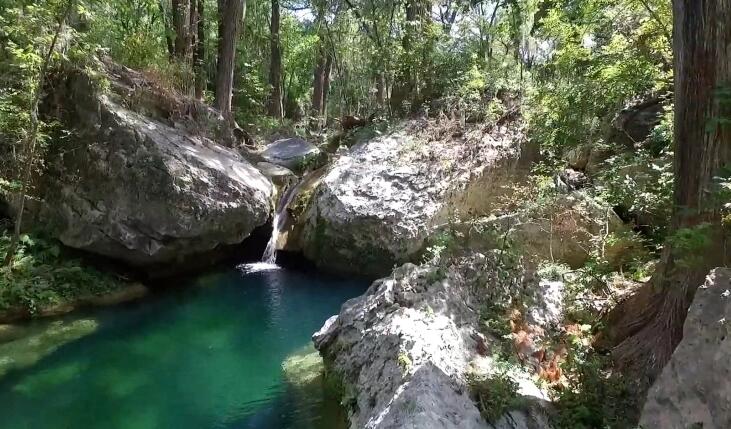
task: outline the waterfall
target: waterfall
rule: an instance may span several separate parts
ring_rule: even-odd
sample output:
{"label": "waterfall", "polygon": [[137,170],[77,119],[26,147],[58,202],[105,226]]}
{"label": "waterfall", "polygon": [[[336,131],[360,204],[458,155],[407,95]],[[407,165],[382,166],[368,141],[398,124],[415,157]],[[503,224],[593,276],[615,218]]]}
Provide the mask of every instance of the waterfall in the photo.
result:
{"label": "waterfall", "polygon": [[238,267],[247,273],[262,271],[273,270],[280,268],[276,265],[276,250],[277,242],[281,229],[285,224],[287,220],[287,208],[292,201],[296,196],[305,180],[304,178],[293,184],[286,187],[284,192],[275,206],[272,222],[272,232],[260,262],[256,263],[244,264]]}
{"label": "waterfall", "polygon": [[297,194],[303,181],[301,181],[293,186],[287,187],[275,208],[272,224],[272,233],[262,257],[261,262],[272,265],[276,265],[276,247],[279,234],[287,219],[287,214],[286,209]]}

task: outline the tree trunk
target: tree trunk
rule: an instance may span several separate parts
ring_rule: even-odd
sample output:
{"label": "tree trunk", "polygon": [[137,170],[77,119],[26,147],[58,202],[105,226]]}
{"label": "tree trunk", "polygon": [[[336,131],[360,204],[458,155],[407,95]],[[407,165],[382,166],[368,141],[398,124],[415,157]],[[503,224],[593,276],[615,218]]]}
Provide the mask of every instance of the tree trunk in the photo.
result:
{"label": "tree trunk", "polygon": [[607,317],[607,345],[616,345],[612,353],[620,367],[634,374],[645,374],[647,385],[658,375],[681,339],[684,320],[695,291],[711,268],[729,261],[724,252],[724,233],[720,220],[720,209],[712,196],[713,178],[720,168],[728,166],[731,161],[731,129],[716,119],[731,117],[728,105],[719,102],[714,92],[718,87],[731,82],[731,0],[673,0],[674,25],[675,113],[674,135],[675,153],[675,177],[673,231],[692,229],[704,224],[710,225],[709,244],[701,248],[689,248],[676,240],[669,240],[664,249],[660,266],[652,279],[636,294],[618,305]]}
{"label": "tree trunk", "polygon": [[193,55],[194,55],[193,64],[194,62],[195,80],[195,95],[196,99],[201,100],[204,98],[204,94],[207,84],[207,79],[205,67],[205,31],[204,8],[205,0],[197,0],[197,26],[196,24],[197,34],[196,41]]}
{"label": "tree trunk", "polygon": [[386,97],[386,83],[385,72],[379,71],[376,76],[376,99],[377,105],[379,109],[383,109],[385,107]]}
{"label": "tree trunk", "polygon": [[164,26],[166,43],[170,60],[175,57],[175,45],[173,35],[174,31],[171,27],[169,15],[167,9],[165,5],[168,2],[165,0],[159,0],[158,4],[159,8],[159,12]]}
{"label": "tree trunk", "polygon": [[218,53],[216,79],[215,106],[227,120],[233,120],[231,106],[235,60],[236,43],[245,14],[246,5],[245,0],[218,0],[219,27],[218,32]]}
{"label": "tree trunk", "polygon": [[319,117],[322,113],[324,101],[324,87],[325,81],[326,60],[326,55],[322,42],[318,50],[318,56],[314,71],[313,82],[313,92],[311,102],[312,115]]}
{"label": "tree trunk", "polygon": [[326,119],[327,113],[327,106],[330,87],[331,81],[331,75],[333,63],[333,56],[329,53],[327,53],[324,69],[323,76],[322,99],[322,103],[320,111],[320,116]]}
{"label": "tree trunk", "polygon": [[182,61],[188,61],[191,57],[191,30],[190,26],[191,16],[191,0],[172,0],[173,18],[173,26],[175,33],[175,56]]}
{"label": "tree trunk", "polygon": [[38,128],[39,129],[38,108],[45,83],[45,78],[48,70],[52,55],[56,47],[60,35],[63,30],[64,24],[68,18],[73,8],[74,0],[68,0],[66,6],[58,18],[57,26],[54,35],[42,62],[37,84],[34,90],[30,106],[30,116],[31,126],[22,151],[23,154],[21,158],[25,164],[23,165],[20,179],[21,181],[21,188],[18,197],[18,209],[15,219],[14,232],[4,260],[4,265],[9,266],[13,263],[14,256],[20,239],[20,235],[22,228],[22,224],[25,207],[26,195],[30,184],[32,169],[35,162]]}
{"label": "tree trunk", "polygon": [[279,0],[271,0],[271,21],[270,25],[271,45],[271,58],[269,74],[269,82],[272,88],[270,96],[268,112],[270,116],[280,119],[283,117],[282,94],[282,64],[280,34],[280,7]]}

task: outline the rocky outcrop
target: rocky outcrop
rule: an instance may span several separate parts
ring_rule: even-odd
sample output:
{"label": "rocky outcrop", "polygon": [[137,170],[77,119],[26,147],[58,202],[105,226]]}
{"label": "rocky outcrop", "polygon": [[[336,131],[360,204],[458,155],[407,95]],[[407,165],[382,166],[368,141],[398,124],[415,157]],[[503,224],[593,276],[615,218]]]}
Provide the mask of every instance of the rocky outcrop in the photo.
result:
{"label": "rocky outcrop", "polygon": [[[272,183],[236,151],[218,144],[221,133],[220,119],[204,107],[194,115],[192,105],[181,104],[177,107],[188,111],[162,114],[155,103],[159,97],[140,101],[140,86],[152,84],[128,69],[117,67],[108,71],[112,92],[103,93],[88,75],[79,71],[70,72],[59,81],[46,110],[57,117],[70,131],[66,140],[53,147],[48,157],[48,168],[40,187],[43,204],[34,212],[36,224],[68,246],[113,258],[140,267],[179,265],[221,246],[241,243],[257,227],[266,223],[271,213]],[[196,115],[200,120],[189,119]]]}
{"label": "rocky outcrop", "polygon": [[[445,264],[426,264],[418,266],[408,263],[394,270],[391,276],[375,281],[364,295],[346,302],[338,315],[329,319],[313,338],[316,347],[324,357],[328,371],[342,378],[344,387],[344,403],[349,406],[351,429],[419,428],[478,429],[490,427],[473,402],[465,378],[467,372],[477,368],[494,368],[494,361],[477,353],[485,343],[477,340],[484,337],[475,333],[479,317],[478,310],[485,301],[503,299],[508,291],[523,288],[523,279],[498,274],[495,257],[475,253],[455,259]],[[535,429],[547,427],[545,412],[534,397],[525,409],[511,410],[511,416],[495,422],[499,428]],[[533,386],[518,393],[530,398],[538,389]],[[527,380],[522,385],[527,387],[533,383]]]}
{"label": "rocky outcrop", "polygon": [[500,127],[488,133],[479,127],[457,136],[450,130],[440,135],[437,125],[424,121],[414,121],[402,125],[387,134],[357,144],[337,159],[316,188],[302,218],[302,249],[306,257],[328,270],[377,276],[387,274],[395,264],[413,260],[423,250],[426,238],[439,226],[445,223],[453,216],[484,213],[489,208],[494,197],[500,194],[515,173],[520,151],[521,135],[516,129]]}
{"label": "rocky outcrop", "polygon": [[651,388],[642,412],[640,423],[644,428],[683,429],[693,428],[722,429],[731,427],[731,359],[731,283],[731,269],[718,268],[710,272],[704,285],[698,289],[684,325],[683,338],[660,376]]}

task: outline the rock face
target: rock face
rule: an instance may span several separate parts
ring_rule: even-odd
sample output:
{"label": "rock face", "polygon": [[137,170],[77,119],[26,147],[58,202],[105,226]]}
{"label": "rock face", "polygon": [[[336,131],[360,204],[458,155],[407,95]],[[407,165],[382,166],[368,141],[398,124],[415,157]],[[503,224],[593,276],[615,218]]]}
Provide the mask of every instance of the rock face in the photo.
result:
{"label": "rock face", "polygon": [[59,112],[60,120],[71,129],[71,145],[49,155],[50,163],[41,188],[44,203],[35,214],[37,223],[66,245],[123,261],[141,267],[183,263],[196,255],[205,254],[218,246],[240,244],[256,227],[266,223],[271,213],[272,184],[256,168],[234,151],[218,145],[202,132],[198,133],[167,118],[144,115],[123,104],[133,103],[125,97],[126,83],[111,74],[113,93],[101,94],[88,76],[74,71],[61,82],[52,108]]}
{"label": "rock face", "polygon": [[660,376],[650,390],[642,412],[640,423],[644,428],[685,429],[692,428],[719,429],[731,427],[731,358],[731,269],[717,268],[709,274],[704,285],[698,289],[684,325],[683,338]]}
{"label": "rock face", "polygon": [[458,137],[447,135],[442,138],[429,136],[425,130],[433,126],[429,123],[415,121],[404,124],[391,133],[357,144],[339,158],[324,176],[315,191],[305,213],[302,244],[305,256],[322,268],[334,271],[380,276],[387,274],[394,265],[412,260],[423,250],[426,239],[435,228],[460,214],[478,214],[490,207],[491,198],[499,194],[515,173],[521,138],[517,131],[502,128],[488,134],[477,129]]}
{"label": "rock face", "polygon": [[[374,282],[366,293],[345,303],[339,315],[329,319],[313,338],[316,347],[324,357],[328,370],[343,378],[345,387],[344,401],[351,409],[350,420],[352,429],[399,428],[428,429],[434,428],[455,429],[481,429],[490,427],[471,400],[464,376],[469,367],[491,366],[490,358],[480,357],[474,328],[478,321],[479,296],[488,299],[504,292],[504,288],[517,288],[521,279],[501,280],[496,273],[494,259],[480,254],[473,254],[459,259],[447,267],[426,264],[418,267],[408,263],[394,270],[391,276]],[[536,429],[548,427],[541,412],[513,410],[511,419],[502,419],[497,423],[500,428]]]}

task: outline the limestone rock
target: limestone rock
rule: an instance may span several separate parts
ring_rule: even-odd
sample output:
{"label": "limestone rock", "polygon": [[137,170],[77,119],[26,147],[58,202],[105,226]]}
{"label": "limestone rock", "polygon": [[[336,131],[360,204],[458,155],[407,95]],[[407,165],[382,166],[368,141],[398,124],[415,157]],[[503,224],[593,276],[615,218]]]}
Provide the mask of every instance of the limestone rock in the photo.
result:
{"label": "limestone rock", "polygon": [[312,344],[308,344],[291,355],[286,358],[282,364],[282,369],[284,376],[288,383],[296,387],[304,387],[314,382],[324,374],[324,366],[322,358]]}
{"label": "limestone rock", "polygon": [[255,165],[261,172],[265,176],[271,180],[274,184],[280,187],[286,185],[291,178],[295,176],[293,172],[285,167],[267,162],[259,162]]}
{"label": "limestone rock", "polygon": [[313,144],[301,138],[295,137],[277,140],[267,146],[261,155],[267,162],[281,166],[294,171],[301,171],[310,162],[317,162],[321,156],[320,150]]}
{"label": "limestone rock", "polygon": [[[209,134],[195,131],[168,118],[148,116],[132,109],[121,92],[102,93],[84,72],[71,72],[58,83],[58,93],[52,96],[59,120],[71,129],[69,141],[48,156],[50,162],[41,187],[43,204],[32,217],[39,226],[68,246],[120,260],[135,266],[181,265],[185,261],[221,246],[241,243],[255,228],[266,223],[271,213],[272,183],[239,154],[214,142]],[[125,87],[111,74],[114,90]]]}
{"label": "limestone rock", "polygon": [[601,205],[581,191],[575,191],[564,195],[559,195],[557,199],[544,207],[539,207],[537,213],[515,213],[499,217],[491,221],[499,230],[508,231],[513,242],[520,247],[522,255],[530,262],[543,261],[548,256],[555,261],[567,264],[574,269],[584,265],[589,258],[595,237],[611,232],[627,232],[627,228],[611,207]]}
{"label": "limestone rock", "polygon": [[731,427],[731,346],[731,269],[717,268],[710,272],[704,285],[698,289],[684,325],[683,338],[663,371],[650,390],[639,423],[646,428],[681,429],[695,428],[714,429],[725,429]]}
{"label": "limestone rock", "polygon": [[[408,263],[395,269],[391,276],[375,281],[366,293],[345,303],[338,316],[330,319],[312,339],[324,358],[329,372],[340,375],[347,387],[345,401],[351,405],[351,429],[441,428],[448,429],[484,429],[491,427],[481,417],[470,396],[465,377],[473,359],[492,362],[478,354],[479,342],[473,332],[479,318],[478,310],[483,300],[496,299],[507,290],[523,288],[523,279],[517,278],[507,279],[496,274],[496,259],[477,253],[464,256],[440,266],[430,263],[419,266]],[[534,422],[533,418],[513,409],[514,421]],[[525,424],[510,427],[521,429],[544,429],[548,427]]]}
{"label": "limestone rock", "polygon": [[23,330],[23,336],[4,343],[0,344],[0,378],[10,371],[28,367],[33,365],[45,357],[51,354],[64,344],[71,342],[95,332],[98,327],[98,322],[93,319],[81,319],[70,321],[58,320],[33,326]]}
{"label": "limestone rock", "polygon": [[423,250],[427,236],[453,216],[484,213],[515,174],[521,138],[518,132],[503,128],[488,134],[477,128],[457,138],[447,137],[436,141],[423,134],[431,125],[416,121],[403,124],[392,132],[358,143],[340,157],[324,176],[314,192],[303,219],[302,243],[305,256],[322,268],[334,271],[375,276],[384,275],[395,265],[412,260]]}

